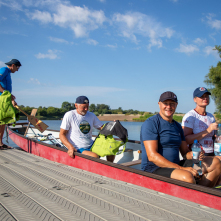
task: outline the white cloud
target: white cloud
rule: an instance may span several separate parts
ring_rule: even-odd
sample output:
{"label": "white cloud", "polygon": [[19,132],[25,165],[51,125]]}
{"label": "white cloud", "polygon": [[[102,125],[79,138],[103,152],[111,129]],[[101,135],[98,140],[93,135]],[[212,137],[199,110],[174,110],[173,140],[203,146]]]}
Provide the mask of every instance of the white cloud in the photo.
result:
{"label": "white cloud", "polygon": [[199,48],[195,45],[188,45],[180,44],[180,47],[176,49],[178,51],[182,53],[184,53],[188,54],[188,55],[197,51],[199,51]]}
{"label": "white cloud", "polygon": [[77,38],[79,37],[83,37],[88,36],[89,32],[94,30],[100,27],[106,20],[106,18],[103,11],[101,9],[100,11],[96,10],[90,10],[86,7],[73,6],[69,4],[63,4],[63,2],[58,4],[53,4],[53,7],[49,9],[53,11],[52,12],[46,11],[42,11],[36,10],[35,12],[31,13],[27,13],[27,17],[28,16],[32,19],[34,19],[40,21],[44,23],[52,23],[61,27],[66,28],[70,28],[74,33]]}
{"label": "white cloud", "polygon": [[113,45],[108,44],[105,46],[113,49],[116,49],[117,48],[117,44]]}
{"label": "white cloud", "polygon": [[217,30],[221,30],[221,20],[214,19],[215,15],[214,14],[210,14],[206,16],[207,22],[208,25],[212,28]]}
{"label": "white cloud", "polygon": [[15,11],[22,10],[22,4],[20,3],[16,0],[7,0],[3,1],[4,0],[0,1],[0,6],[3,5],[10,8]]}
{"label": "white cloud", "polygon": [[41,21],[43,23],[47,23],[52,22],[53,19],[52,18],[51,14],[48,12],[42,12],[38,10],[34,10],[36,11],[33,13],[29,13],[27,14],[30,18],[34,20],[35,19]]}
{"label": "white cloud", "polygon": [[47,54],[45,54],[39,53],[35,55],[37,57],[35,58],[42,59],[46,59],[44,58],[53,59],[58,59],[59,58],[57,54],[61,51],[55,50],[51,50],[49,49]]}
{"label": "white cloud", "polygon": [[33,84],[40,85],[41,84],[39,80],[38,79],[30,78],[30,81],[29,79],[28,83]]}
{"label": "white cloud", "polygon": [[93,45],[97,45],[99,43],[97,41],[92,39],[88,39],[87,42],[88,44]]}
{"label": "white cloud", "polygon": [[196,38],[193,42],[196,44],[201,45],[205,43],[206,43],[206,39],[204,39]]}
{"label": "white cloud", "polygon": [[69,42],[63,39],[53,37],[49,37],[50,40],[54,42],[60,43],[64,43],[69,44]]}
{"label": "white cloud", "polygon": [[106,2],[106,0],[97,0],[100,1],[102,3]]}
{"label": "white cloud", "polygon": [[5,67],[6,66],[4,62],[0,61],[0,67]]}
{"label": "white cloud", "polygon": [[220,59],[219,54],[217,50],[213,50],[216,48],[210,46],[206,46],[208,47],[205,47],[203,51],[204,51],[207,56],[212,55],[217,59],[219,60]]}
{"label": "white cloud", "polygon": [[156,20],[149,16],[138,12],[129,12],[125,14],[116,13],[114,14],[112,19],[115,25],[117,25],[119,29],[120,35],[126,38],[128,38],[135,43],[138,44],[139,41],[137,39],[138,36],[146,37],[150,40],[148,41],[150,42],[148,46],[149,50],[150,50],[152,46],[162,47],[162,38],[170,38],[173,36],[174,32],[171,28],[165,27],[159,22],[156,21]]}

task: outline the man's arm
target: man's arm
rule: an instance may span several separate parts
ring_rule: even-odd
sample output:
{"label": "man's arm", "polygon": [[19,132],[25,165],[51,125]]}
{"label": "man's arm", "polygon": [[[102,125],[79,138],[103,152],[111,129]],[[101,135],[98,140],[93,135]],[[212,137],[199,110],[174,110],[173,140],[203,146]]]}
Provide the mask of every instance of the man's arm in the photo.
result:
{"label": "man's arm", "polygon": [[158,152],[158,141],[156,140],[145,140],[147,141],[143,141],[146,151],[149,161],[153,162],[155,164],[159,167],[175,168],[180,169],[181,167],[177,164],[171,162],[165,158],[160,154]]}
{"label": "man's arm", "polygon": [[192,152],[193,151],[190,151],[187,145],[186,141],[182,141],[180,148],[180,152],[184,159],[192,159],[192,155],[193,157]]}
{"label": "man's arm", "polygon": [[[177,169],[186,170],[192,173],[194,175],[192,176],[197,176],[197,171],[191,167],[183,167],[169,161],[157,152],[158,148],[158,141],[156,140],[148,140],[143,142],[145,147],[146,151],[149,161],[153,162],[155,164],[160,167],[173,168]],[[185,143],[187,143],[184,141],[183,140],[181,146],[182,144],[184,147]],[[187,154],[189,158],[191,156],[191,151],[189,155],[189,153]],[[190,158],[191,160],[192,158],[192,157]]]}
{"label": "man's arm", "polygon": [[68,152],[67,152],[69,156],[73,158],[74,152],[78,151],[73,147],[73,146],[68,140],[66,134],[67,136],[68,130],[65,130],[61,128],[60,130],[59,137],[62,143],[68,148]]}
{"label": "man's arm", "polygon": [[193,134],[193,129],[185,126],[181,127],[183,128],[184,134],[187,144],[191,144],[195,141],[193,140],[198,140],[198,141],[202,139],[212,132],[213,130],[217,130],[218,129],[218,125],[215,121],[215,123],[210,124],[210,126],[205,130],[199,133],[195,134]]}

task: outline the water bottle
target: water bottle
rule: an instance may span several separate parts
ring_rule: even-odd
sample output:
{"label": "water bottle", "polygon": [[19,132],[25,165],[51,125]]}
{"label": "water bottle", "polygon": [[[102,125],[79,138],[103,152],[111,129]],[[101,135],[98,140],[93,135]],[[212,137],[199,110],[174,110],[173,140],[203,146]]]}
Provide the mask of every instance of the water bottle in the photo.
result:
{"label": "water bottle", "polygon": [[201,162],[199,159],[199,154],[200,156],[201,149],[197,140],[194,140],[194,142],[192,146],[193,160],[193,166],[194,168],[194,164],[200,169],[197,169],[198,174],[201,175],[202,175],[202,171]]}
{"label": "water bottle", "polygon": [[214,154],[217,156],[221,156],[221,124],[218,124],[218,129],[219,130],[215,131],[216,137],[214,143]]}
{"label": "water bottle", "polygon": [[199,157],[201,150],[200,146],[199,145],[197,140],[194,140],[194,142],[192,146],[193,159],[195,162],[199,161]]}

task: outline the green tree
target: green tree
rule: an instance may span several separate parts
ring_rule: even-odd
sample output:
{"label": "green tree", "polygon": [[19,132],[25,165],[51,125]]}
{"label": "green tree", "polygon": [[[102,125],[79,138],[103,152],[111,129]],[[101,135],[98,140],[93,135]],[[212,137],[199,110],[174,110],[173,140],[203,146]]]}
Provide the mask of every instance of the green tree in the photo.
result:
{"label": "green tree", "polygon": [[97,109],[95,104],[90,104],[89,109],[90,112],[95,112]]}
{"label": "green tree", "polygon": [[[212,66],[210,69],[209,73],[205,76],[205,80],[204,82],[209,86],[212,97],[214,99],[216,106],[218,112],[221,112],[221,63],[219,60],[216,67]],[[214,50],[217,50],[219,54],[219,55],[221,59],[221,45],[219,46],[216,45]]]}
{"label": "green tree", "polygon": [[47,108],[43,107],[43,109],[41,105],[38,109],[37,114],[37,116],[47,116]]}
{"label": "green tree", "polygon": [[64,103],[63,101],[61,108],[65,110],[66,111],[72,110],[72,104],[66,101]]}
{"label": "green tree", "polygon": [[102,104],[97,104],[97,112],[100,114],[102,114],[103,110],[110,110],[110,107],[108,105]]}

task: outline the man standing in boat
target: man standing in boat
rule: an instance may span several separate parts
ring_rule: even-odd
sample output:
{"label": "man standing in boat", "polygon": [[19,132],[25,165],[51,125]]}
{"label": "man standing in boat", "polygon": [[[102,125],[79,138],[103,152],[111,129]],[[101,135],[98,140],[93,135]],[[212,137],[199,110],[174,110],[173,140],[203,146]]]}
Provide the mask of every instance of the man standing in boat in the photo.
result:
{"label": "man standing in boat", "polygon": [[[199,178],[197,170],[192,167],[193,163],[192,158],[192,151],[189,151],[181,125],[172,119],[178,104],[177,96],[172,92],[168,91],[161,94],[158,104],[160,109],[159,113],[147,119],[142,126],[141,131],[142,160],[141,167],[142,170],[163,176],[187,182],[192,183],[196,183],[194,176]],[[217,158],[209,157],[205,157],[201,153],[200,158],[202,161],[203,174],[199,181],[200,185],[211,187],[215,186],[221,172],[221,164]],[[179,156],[179,150],[185,160],[180,161]]]}
{"label": "man standing in boat", "polygon": [[[16,59],[12,59],[12,60],[6,63],[7,67],[4,67],[0,69],[0,95],[6,90],[10,92],[11,93],[12,91],[12,86],[11,73],[14,73],[19,70],[19,69],[21,65],[20,61],[19,61]],[[0,125],[0,148],[7,148],[9,147],[5,144],[3,144],[3,140],[2,142],[5,126],[6,125]],[[18,104],[15,101],[15,96],[11,94],[12,101],[12,103],[14,106]]]}
{"label": "man standing in boat", "polygon": [[[76,109],[68,112],[64,115],[62,122],[59,136],[61,141],[68,149],[68,155],[73,158],[74,152],[82,153],[83,154],[97,158],[100,157],[95,153],[91,152],[90,150],[93,144],[92,135],[92,129],[93,127],[99,130],[103,127],[103,124],[97,117],[94,113],[88,111],[89,107],[89,99],[85,96],[79,96],[76,100],[75,105]],[[107,156],[107,160],[113,162],[115,156]]]}

